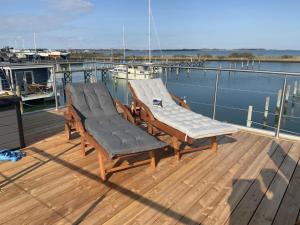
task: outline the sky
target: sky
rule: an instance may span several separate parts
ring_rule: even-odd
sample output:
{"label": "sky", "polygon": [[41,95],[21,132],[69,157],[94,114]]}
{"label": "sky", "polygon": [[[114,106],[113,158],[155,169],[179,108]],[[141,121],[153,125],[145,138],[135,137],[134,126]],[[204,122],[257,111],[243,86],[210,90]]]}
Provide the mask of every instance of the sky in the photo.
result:
{"label": "sky", "polygon": [[[152,22],[152,40],[151,44],[153,49],[212,48],[230,49],[245,48],[290,49],[300,49],[300,0],[294,0],[182,0],[151,0]],[[33,33],[36,33],[36,44],[38,48],[85,48],[123,48],[123,24],[125,31],[126,48],[133,49],[148,49],[148,0],[0,0],[0,46],[10,45],[16,48],[22,48],[24,39],[24,48],[33,48]]]}

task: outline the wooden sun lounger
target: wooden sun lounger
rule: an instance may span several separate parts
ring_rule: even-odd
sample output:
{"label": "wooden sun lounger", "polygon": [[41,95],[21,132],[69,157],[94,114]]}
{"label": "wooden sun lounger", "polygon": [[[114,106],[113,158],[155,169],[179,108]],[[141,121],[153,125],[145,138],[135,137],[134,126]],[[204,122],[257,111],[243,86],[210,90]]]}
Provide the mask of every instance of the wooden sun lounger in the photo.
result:
{"label": "wooden sun lounger", "polygon": [[[217,135],[230,134],[236,132],[237,128],[232,128],[232,132],[228,132],[204,136],[210,138],[211,142],[210,145],[201,146],[200,148],[195,148],[191,147],[195,142],[198,138],[191,137],[184,132],[178,129],[173,126],[162,121],[157,118],[149,107],[149,106],[144,103],[139,97],[136,92],[132,84],[138,82],[142,85],[141,82],[148,82],[148,86],[151,81],[155,85],[161,86],[162,82],[161,79],[150,79],[152,80],[139,81],[130,81],[128,85],[132,95],[132,99],[133,113],[138,116],[141,120],[146,122],[148,127],[148,132],[152,134],[155,128],[171,136],[171,141],[172,139],[171,145],[174,149],[175,153],[175,157],[179,160],[181,156],[181,154],[189,152],[197,151],[210,148],[213,152],[217,152]],[[162,93],[169,96],[183,108],[186,110],[191,111],[190,107],[188,105],[184,100],[179,97],[174,95],[170,95],[169,93],[163,93],[163,90]],[[187,143],[190,147],[188,148],[183,148],[182,146]],[[150,90],[144,90],[145,93]],[[156,94],[155,98],[156,97],[161,97]]]}
{"label": "wooden sun lounger", "polygon": [[[134,125],[135,122],[128,108],[122,104],[119,100],[115,100],[114,102],[116,106],[122,109],[124,119],[118,114],[111,98],[105,86],[99,83],[97,84],[75,84],[69,85],[67,89],[68,103],[67,110],[65,114],[65,131],[68,141],[71,137],[71,132],[77,132],[80,134],[81,144],[81,151],[82,155],[86,155],[85,148],[89,145],[96,149],[98,153],[100,172],[100,177],[104,182],[107,178],[107,174],[149,163],[153,169],[156,165],[155,150],[163,148],[167,145],[159,141],[140,128]],[[136,156],[148,151],[150,159],[140,161],[121,165],[118,166],[114,165],[125,157]],[[98,96],[101,94],[104,95],[98,108],[92,104],[89,105],[89,101],[95,101],[97,97],[96,95],[92,96],[90,100],[86,99],[89,94],[93,95],[93,91],[97,92]],[[105,163],[107,160],[111,161],[112,166],[110,168],[106,168]],[[74,93],[78,99],[78,95],[85,95],[84,97],[74,101]],[[106,112],[102,112],[105,107],[111,108]],[[136,141],[132,141],[133,137],[140,138]],[[119,139],[125,142],[118,143]],[[89,107],[96,107],[92,109],[86,109]],[[84,109],[85,106],[85,110],[80,111],[80,109]],[[130,142],[130,139],[132,143],[125,143]]]}

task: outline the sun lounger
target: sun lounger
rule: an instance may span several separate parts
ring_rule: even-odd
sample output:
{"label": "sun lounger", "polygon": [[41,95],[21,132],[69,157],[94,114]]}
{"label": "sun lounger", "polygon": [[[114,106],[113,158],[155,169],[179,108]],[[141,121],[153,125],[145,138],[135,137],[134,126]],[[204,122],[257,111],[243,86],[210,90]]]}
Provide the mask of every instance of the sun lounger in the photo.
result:
{"label": "sun lounger", "polygon": [[[142,120],[147,122],[148,126],[148,131],[151,133],[154,127],[172,136],[172,147],[174,148],[176,157],[180,159],[180,151],[184,152],[181,148],[182,143],[192,144],[197,139],[210,137],[212,145],[204,147],[210,147],[215,152],[217,149],[216,137],[220,135],[231,134],[238,130],[232,125],[214,120],[192,111],[191,110],[185,101],[178,97],[170,94],[160,78],[156,79],[152,79],[140,81],[141,80],[135,80],[129,81],[129,87],[131,91],[133,100],[133,106],[135,113],[139,115]],[[200,150],[191,148],[186,151]],[[160,104],[156,103],[160,100]]]}
{"label": "sun lounger", "polygon": [[[128,108],[126,107],[117,100],[114,103],[106,87],[101,83],[95,84],[69,84],[66,88],[68,103],[67,111],[65,115],[66,120],[65,125],[65,131],[69,140],[72,131],[79,132],[81,139],[81,150],[83,155],[85,155],[85,149],[88,144],[95,148],[98,152],[101,179],[105,180],[108,173],[110,173],[148,163],[155,168],[155,150],[160,149],[166,146],[163,142],[159,141],[137,126],[133,124],[134,120]],[[113,160],[139,154],[149,152],[150,159],[136,162],[129,164],[105,168],[104,162],[108,159]],[[117,111],[115,104],[122,109],[124,118]]]}

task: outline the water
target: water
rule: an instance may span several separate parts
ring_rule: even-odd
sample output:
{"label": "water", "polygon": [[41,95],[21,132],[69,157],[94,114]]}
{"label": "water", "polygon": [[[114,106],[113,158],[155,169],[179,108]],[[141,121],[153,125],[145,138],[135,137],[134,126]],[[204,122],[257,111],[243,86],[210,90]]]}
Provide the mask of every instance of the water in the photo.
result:
{"label": "water", "polygon": [[[254,111],[252,119],[255,123],[251,126],[265,129],[272,130],[276,127],[276,103],[278,90],[282,88],[284,78],[276,75],[271,75],[230,72],[221,72],[219,80],[219,85],[217,99],[216,119],[218,120],[246,126],[247,112],[248,106],[252,104]],[[182,70],[177,75],[176,71],[171,71],[165,72],[159,75],[166,84],[170,92],[185,98],[194,111],[210,117],[212,116],[214,91],[216,71],[192,71]],[[282,122],[282,129],[292,132],[300,133],[300,96],[294,99],[290,96]],[[109,75],[105,82],[112,96],[118,98],[125,103],[130,101],[130,95],[127,86],[126,80],[113,80]],[[253,69],[294,72],[300,72],[300,63],[262,63],[259,65],[255,63]],[[268,118],[265,122],[263,115],[265,104],[266,96],[270,96],[270,105]],[[229,62],[210,62],[205,65],[208,67],[216,67],[229,68]],[[84,78],[82,73],[73,74],[73,82],[84,82]],[[288,77],[288,83],[291,87],[290,95],[292,96],[294,81],[297,81],[300,85],[300,80],[293,77]],[[237,68],[241,68],[241,63],[238,63]],[[98,81],[101,77],[98,73]],[[248,65],[252,70],[252,65]]]}

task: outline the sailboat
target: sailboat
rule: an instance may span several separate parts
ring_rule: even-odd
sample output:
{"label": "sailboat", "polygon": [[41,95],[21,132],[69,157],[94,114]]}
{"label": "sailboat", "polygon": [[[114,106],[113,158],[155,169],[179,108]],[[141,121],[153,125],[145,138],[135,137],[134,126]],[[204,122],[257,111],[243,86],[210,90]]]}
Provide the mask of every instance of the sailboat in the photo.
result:
{"label": "sailboat", "polygon": [[[154,73],[153,67],[151,67],[151,0],[149,0],[149,22],[148,27],[149,37],[148,42],[149,40],[148,60],[149,60],[146,65],[128,65],[130,66],[123,65],[119,65],[117,66],[111,71],[114,78],[123,79],[127,79],[131,80],[138,79],[149,79],[153,78]],[[125,35],[125,29],[123,25],[123,49],[124,49],[123,53],[124,63],[126,60],[126,56]]]}

